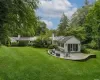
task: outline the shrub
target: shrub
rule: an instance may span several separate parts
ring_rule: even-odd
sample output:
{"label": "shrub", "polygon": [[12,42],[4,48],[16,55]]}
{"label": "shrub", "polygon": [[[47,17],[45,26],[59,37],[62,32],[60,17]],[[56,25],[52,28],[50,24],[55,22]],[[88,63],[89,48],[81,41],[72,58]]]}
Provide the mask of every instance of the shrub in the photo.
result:
{"label": "shrub", "polygon": [[11,46],[18,46],[18,42],[13,42],[12,41]]}
{"label": "shrub", "polygon": [[81,52],[84,53],[90,53],[90,51],[86,49],[88,48],[86,46],[82,46],[81,48]]}
{"label": "shrub", "polygon": [[44,39],[43,41],[45,49],[46,48],[48,48],[51,44],[51,40],[47,39]]}
{"label": "shrub", "polygon": [[48,47],[51,43],[50,44],[50,40],[42,39],[38,39],[34,41],[33,45],[34,47],[43,48],[48,48]]}
{"label": "shrub", "polygon": [[90,44],[89,42],[88,46],[87,44],[88,48],[97,49],[97,45],[95,41],[93,39]]}
{"label": "shrub", "polygon": [[10,47],[11,45],[11,43],[9,41],[6,45],[6,46]]}
{"label": "shrub", "polygon": [[44,47],[43,44],[42,40],[38,39],[34,41],[33,46],[35,47],[39,47],[40,48]]}
{"label": "shrub", "polygon": [[51,45],[47,48],[52,49],[58,49],[58,46],[56,45]]}
{"label": "shrub", "polygon": [[1,43],[0,41],[0,45],[3,45]]}
{"label": "shrub", "polygon": [[18,46],[28,46],[29,41],[19,41]]}
{"label": "shrub", "polygon": [[11,47],[11,42],[10,38],[7,38],[6,40],[6,44],[5,45],[9,47],[10,45]]}
{"label": "shrub", "polygon": [[28,46],[33,46],[34,41],[32,41],[28,43]]}

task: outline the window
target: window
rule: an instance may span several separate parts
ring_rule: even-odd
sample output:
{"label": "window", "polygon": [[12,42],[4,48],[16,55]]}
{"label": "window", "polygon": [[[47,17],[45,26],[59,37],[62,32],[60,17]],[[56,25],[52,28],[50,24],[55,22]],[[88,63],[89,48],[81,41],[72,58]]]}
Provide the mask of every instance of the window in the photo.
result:
{"label": "window", "polygon": [[60,43],[58,41],[58,46],[60,46]]}
{"label": "window", "polygon": [[55,56],[60,57],[60,54],[58,53],[55,54],[57,55]]}
{"label": "window", "polygon": [[71,46],[70,51],[73,51],[73,45],[71,43],[70,46],[71,44],[70,48]]}
{"label": "window", "polygon": [[61,43],[61,47],[64,47],[64,43]]}

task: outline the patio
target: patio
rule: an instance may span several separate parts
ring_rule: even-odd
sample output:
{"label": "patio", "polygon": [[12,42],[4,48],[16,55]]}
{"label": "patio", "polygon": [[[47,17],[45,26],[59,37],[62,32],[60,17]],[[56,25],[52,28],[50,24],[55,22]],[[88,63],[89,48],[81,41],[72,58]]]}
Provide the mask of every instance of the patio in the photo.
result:
{"label": "patio", "polygon": [[55,50],[54,52],[50,50],[47,52],[53,56],[66,59],[67,60],[81,61],[88,60],[86,59],[92,58],[96,58],[96,55],[95,54],[91,54],[77,53],[69,53],[71,54],[67,53],[66,53],[58,51]]}
{"label": "patio", "polygon": [[80,61],[89,59],[90,58],[96,58],[96,55],[94,54],[90,54],[78,53],[72,53],[67,57],[64,59],[73,60],[77,60],[75,61],[79,60],[77,61],[81,60]]}

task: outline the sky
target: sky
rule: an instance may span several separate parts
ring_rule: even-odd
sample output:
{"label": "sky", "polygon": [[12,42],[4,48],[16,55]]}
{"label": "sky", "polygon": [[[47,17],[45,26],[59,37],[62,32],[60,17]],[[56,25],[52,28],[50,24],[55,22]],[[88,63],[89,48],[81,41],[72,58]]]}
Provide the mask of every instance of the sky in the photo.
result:
{"label": "sky", "polygon": [[[75,12],[76,12],[78,8],[82,7],[84,5],[84,1],[86,0],[40,0],[39,8],[38,8],[36,12],[37,14],[37,15],[41,17],[41,21],[45,22],[46,23],[48,28],[51,29],[55,29],[59,26],[58,25],[60,22],[61,17],[63,13],[70,19],[71,19],[71,18],[74,13]],[[89,0],[90,4],[91,3],[95,0]]]}

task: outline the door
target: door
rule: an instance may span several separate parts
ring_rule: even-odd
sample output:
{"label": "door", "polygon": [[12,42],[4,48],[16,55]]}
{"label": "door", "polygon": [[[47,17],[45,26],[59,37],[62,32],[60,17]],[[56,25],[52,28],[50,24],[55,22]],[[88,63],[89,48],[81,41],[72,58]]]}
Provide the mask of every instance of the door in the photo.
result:
{"label": "door", "polygon": [[73,44],[73,51],[76,52],[78,51],[78,44]]}
{"label": "door", "polygon": [[78,44],[68,44],[68,52],[77,52],[78,50]]}
{"label": "door", "polygon": [[68,44],[68,52],[71,52],[72,50],[72,44]]}

